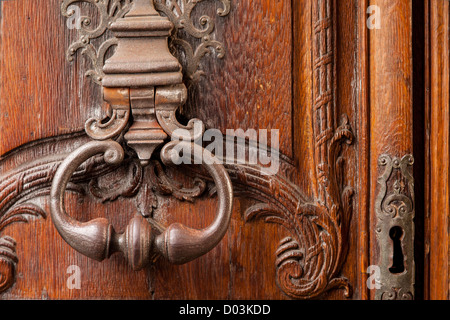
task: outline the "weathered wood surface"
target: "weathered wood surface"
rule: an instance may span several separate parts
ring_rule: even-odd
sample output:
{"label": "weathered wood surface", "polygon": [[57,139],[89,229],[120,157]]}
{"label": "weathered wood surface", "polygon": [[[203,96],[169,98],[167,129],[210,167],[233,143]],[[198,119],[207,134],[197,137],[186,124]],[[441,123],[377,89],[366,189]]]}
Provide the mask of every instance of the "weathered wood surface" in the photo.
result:
{"label": "weathered wood surface", "polygon": [[[79,255],[59,237],[49,218],[32,219],[28,224],[16,223],[8,225],[2,233],[15,239],[19,261],[14,286],[1,297],[5,299],[26,298],[38,299],[95,298],[180,299],[187,298],[256,298],[285,299],[285,295],[278,290],[275,281],[275,252],[279,241],[287,234],[282,228],[261,222],[245,223],[242,216],[241,202],[246,203],[246,199],[236,199],[229,232],[217,248],[200,259],[182,266],[174,266],[160,260],[151,268],[138,272],[132,271],[118,254],[102,264]],[[34,141],[81,131],[87,118],[103,116],[103,112],[99,87],[83,75],[90,65],[82,56],[70,63],[65,60],[66,49],[77,37],[76,30],[69,30],[60,12],[60,0],[34,2],[18,0],[2,2],[0,58],[1,79],[0,84],[1,174],[5,174],[20,164],[53,152],[69,151],[77,146],[51,147],[23,149],[23,145]],[[195,11],[195,19],[200,18],[204,9],[216,19],[216,37],[224,42],[227,52],[223,61],[206,56],[203,67],[207,75],[191,87],[191,98],[182,113],[186,118],[197,117],[205,121],[208,127],[221,129],[232,128],[252,129],[281,128],[280,149],[292,159],[292,29],[291,6],[289,1],[278,2],[275,6],[269,1],[235,3],[229,17],[223,18],[214,15],[216,7],[203,4]],[[84,221],[101,216],[109,218],[119,231],[135,213],[139,197],[119,200],[109,204],[78,194],[67,193],[67,209],[72,216]],[[192,204],[184,203],[172,198],[163,198],[155,216],[166,224],[178,221],[190,226],[206,226],[212,219],[215,212],[215,198],[206,196]],[[78,265],[81,270],[82,284],[79,290],[66,288],[67,268],[71,265]],[[44,196],[34,200],[48,213],[48,199]],[[87,6],[82,9],[94,11]]]}
{"label": "weathered wood surface", "polygon": [[[423,6],[412,5],[410,1],[365,0],[341,1],[309,0],[295,1],[244,0],[232,2],[232,10],[227,17],[216,17],[215,10],[222,4],[211,1],[201,2],[193,14],[195,22],[205,13],[215,18],[216,26],[215,39],[224,42],[225,58],[220,61],[212,55],[204,58],[202,64],[205,75],[197,82],[190,83],[188,103],[181,110],[181,119],[201,118],[209,128],[228,129],[279,129],[285,171],[281,175],[294,185],[302,196],[314,202],[324,194],[316,161],[323,160],[325,147],[318,143],[321,128],[338,128],[341,115],[347,115],[354,136],[353,144],[342,148],[344,184],[355,189],[354,208],[345,245],[346,258],[338,275],[347,278],[353,290],[352,299],[371,299],[375,294],[366,286],[367,266],[378,263],[379,251],[375,234],[376,218],[374,206],[378,173],[376,164],[380,154],[390,154],[399,157],[409,153],[418,155],[415,172],[423,171],[416,181],[426,193],[418,200],[424,211],[416,213],[417,249],[424,251],[417,255],[416,292],[427,298],[447,299],[449,290],[448,245],[448,225],[449,52],[448,47],[449,3],[441,0],[427,0]],[[256,201],[244,193],[236,195],[230,229],[218,247],[199,259],[182,266],[174,266],[162,260],[140,272],[132,271],[119,254],[100,264],[79,255],[60,238],[48,217],[7,225],[0,233],[15,238],[18,261],[14,285],[2,295],[3,299],[29,298],[194,299],[288,299],[277,285],[276,252],[282,239],[293,234],[281,226],[260,221],[245,222],[245,211]],[[70,63],[65,60],[66,49],[77,37],[77,30],[69,30],[60,13],[60,0],[30,1],[0,1],[0,176],[4,176],[22,163],[28,163],[44,155],[68,152],[88,139],[74,133],[83,131],[84,122],[92,116],[101,117],[104,113],[100,88],[83,75],[90,65],[82,56]],[[68,192],[67,209],[72,216],[85,221],[98,217],[107,217],[120,231],[139,210],[152,208],[153,199],[142,187],[136,196],[105,203],[91,195]],[[217,199],[206,194],[191,203],[183,202],[168,196],[158,196],[158,205],[154,212],[155,219],[166,225],[178,221],[192,227],[206,226],[212,221]],[[369,30],[366,26],[368,5],[378,5],[382,11],[382,29]],[[66,284],[70,264],[81,268],[82,289],[70,290]],[[331,290],[317,297],[321,299],[345,299],[344,290]],[[326,102],[329,118],[320,118],[324,94],[329,90],[332,98]],[[170,170],[168,174],[177,180],[193,183],[181,171]],[[48,197],[43,195],[32,201],[48,212]],[[104,183],[120,178],[118,173],[106,176]],[[331,12],[320,11],[324,3],[330,3]],[[144,175],[144,182],[151,184],[148,170]],[[278,200],[274,187],[272,204]]]}

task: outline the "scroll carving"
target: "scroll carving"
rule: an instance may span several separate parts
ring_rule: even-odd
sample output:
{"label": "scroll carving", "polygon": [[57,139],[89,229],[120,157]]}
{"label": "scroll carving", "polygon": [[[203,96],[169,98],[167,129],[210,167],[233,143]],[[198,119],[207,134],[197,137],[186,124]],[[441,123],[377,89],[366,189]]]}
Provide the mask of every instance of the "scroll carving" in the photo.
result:
{"label": "scroll carving", "polygon": [[5,236],[0,238],[0,293],[10,288],[14,284],[15,280],[15,267],[18,261],[16,253],[16,242],[11,237]]}
{"label": "scroll carving", "polygon": [[[278,286],[287,296],[298,299],[307,299],[316,297],[333,288],[344,288],[346,297],[350,297],[352,292],[349,280],[339,274],[346,257],[348,232],[352,213],[352,199],[355,191],[344,183],[343,170],[344,160],[340,155],[343,145],[352,143],[353,137],[347,116],[343,116],[340,127],[336,127],[336,116],[334,100],[335,49],[334,36],[335,22],[333,0],[315,0],[312,5],[313,27],[313,95],[312,116],[314,133],[316,170],[319,187],[317,199],[307,199],[297,187],[292,186],[292,182],[279,175],[272,177],[261,183],[261,177],[256,174],[258,183],[252,186],[260,192],[258,197],[262,202],[248,209],[246,213],[246,220],[250,221],[257,218],[284,226],[293,235],[282,240],[277,250],[275,263]],[[244,171],[247,183],[252,181],[256,171],[239,168]]]}
{"label": "scroll carving", "polygon": [[[280,167],[276,175],[264,175],[261,165],[249,164],[224,164],[233,183],[236,197],[256,200],[255,204],[246,209],[243,218],[246,223],[261,221],[278,225],[287,230],[290,235],[281,240],[275,253],[274,266],[276,270],[276,282],[281,291],[292,299],[309,299],[316,298],[333,289],[343,289],[345,297],[352,297],[352,288],[348,279],[339,274],[346,257],[349,231],[353,208],[354,188],[346,186],[343,174],[345,162],[341,155],[342,146],[352,143],[353,135],[347,117],[343,117],[341,123],[327,143],[327,158],[329,162],[322,179],[329,182],[324,190],[327,203],[315,198],[308,197],[295,182],[301,179],[297,168],[284,156],[280,155]],[[208,177],[197,170],[194,175]]]}
{"label": "scroll carving", "polygon": [[[41,207],[33,203],[32,200],[41,196],[48,195],[52,179],[60,163],[67,154],[62,154],[45,157],[4,175],[0,177],[0,263],[2,267],[0,270],[1,283],[0,288],[0,293],[8,289],[13,285],[14,281],[15,270],[18,260],[15,249],[15,241],[11,237],[2,235],[7,226],[19,222],[26,223],[33,218],[46,218],[48,215]],[[74,183],[79,182],[103,173],[107,172],[108,168],[103,165],[101,159],[94,157],[91,161],[87,162],[79,168],[74,176],[73,183],[70,184],[69,189],[76,192],[82,192],[81,188]]]}
{"label": "scroll carving", "polygon": [[[353,142],[353,134],[347,117],[343,116],[338,126],[334,101],[335,46],[334,41],[334,0],[313,0],[313,103],[312,108],[313,116],[315,163],[319,189],[316,197],[310,198],[291,180],[297,170],[282,160],[280,173],[274,176],[262,175],[260,166],[246,164],[224,165],[238,192],[259,201],[245,211],[244,220],[249,223],[258,219],[284,227],[291,235],[281,240],[275,254],[276,282],[282,292],[291,298],[300,299],[315,298],[332,289],[344,289],[345,296],[350,297],[352,293],[350,282],[341,275],[341,269],[346,257],[347,241],[352,212],[353,189],[346,185],[342,173],[345,162],[341,155],[342,146]],[[154,187],[142,186],[143,172],[141,164],[136,161],[126,162],[121,169],[125,171],[128,179],[118,187],[114,180],[109,186],[101,185],[100,179],[116,168],[105,165],[101,156],[87,162],[76,171],[68,187],[80,192],[79,182],[88,183],[87,191],[102,201],[113,201],[121,196],[145,198],[147,202],[144,208],[137,208],[144,217],[151,220],[152,212],[158,205],[156,194],[171,195],[180,200],[192,201],[203,193],[206,185],[204,180],[195,180],[193,188],[186,188],[168,178],[159,162],[152,162],[148,167]],[[25,215],[46,218],[46,212],[28,201],[39,195],[47,195],[56,171],[67,154],[45,158],[0,179],[0,232],[11,222],[26,221]],[[201,28],[196,28],[190,15],[198,0],[155,0],[155,7],[174,23],[175,29],[171,39],[172,47],[181,47],[187,57],[188,65],[183,68],[187,79],[198,79],[203,73],[199,69],[200,61],[205,54],[214,50],[219,58],[224,56],[223,45],[210,37],[215,27],[211,17],[201,17],[200,22]],[[63,0],[62,11],[67,18],[74,14],[68,8],[72,3],[85,2],[97,7],[100,14],[98,27],[88,28],[92,20],[83,17],[80,39],[71,45],[67,54],[69,61],[79,51],[91,59],[93,69],[85,73],[100,85],[105,75],[102,69],[107,51],[118,42],[114,38],[104,41],[97,50],[90,41],[104,35],[109,24],[128,13],[132,0]],[[18,262],[13,239],[4,236],[0,242],[0,266],[8,266],[1,271],[0,293],[13,284],[15,266]],[[194,50],[190,44],[179,35],[181,29],[191,37],[201,40],[201,44]],[[221,0],[223,7],[216,12],[220,17],[230,13],[230,0]],[[166,116],[160,111],[159,118],[170,119],[171,114]]]}
{"label": "scroll carving", "polygon": [[[88,160],[79,167],[72,177],[67,189],[84,196],[90,195],[103,202],[112,202],[121,197],[129,198],[137,197],[146,201],[136,201],[138,211],[155,229],[164,228],[152,219],[152,210],[158,207],[157,197],[172,196],[181,201],[192,201],[203,194],[206,188],[206,183],[203,179],[197,178],[193,180],[193,186],[189,188],[184,187],[181,183],[174,181],[167,175],[165,167],[158,161],[152,161],[147,171],[154,186],[150,187],[143,183],[144,175],[144,169],[136,159],[125,159],[120,166],[111,166],[105,163],[103,156],[96,156]],[[45,157],[4,175],[0,176],[0,293],[9,289],[15,282],[16,267],[19,261],[16,251],[16,241],[9,236],[4,234],[7,227],[14,223],[27,223],[33,219],[46,219],[48,215],[46,208],[33,203],[34,199],[49,195],[51,183],[60,164],[67,156],[66,152]],[[144,207],[138,207],[150,200],[150,206]],[[66,143],[68,147],[73,143],[71,139],[67,139]],[[51,144],[55,141],[51,139],[43,144]]]}
{"label": "scroll carving", "polygon": [[340,276],[340,270],[345,259],[348,233],[352,212],[352,198],[355,191],[350,187],[342,187],[344,182],[339,173],[344,163],[340,155],[341,144],[352,142],[352,134],[348,124],[345,120],[331,138],[327,150],[329,163],[322,179],[329,182],[324,194],[328,202],[307,198],[300,189],[287,178],[280,174],[275,176],[260,176],[260,169],[247,166],[239,166],[228,169],[235,171],[231,176],[236,178],[238,183],[242,183],[251,189],[245,193],[261,202],[247,209],[245,216],[247,223],[256,219],[262,219],[268,223],[274,223],[282,226],[290,232],[291,236],[282,240],[276,252],[275,266],[278,286],[287,296],[298,299],[308,299],[316,297],[333,288],[341,288],[345,290],[345,296],[349,298],[353,292],[347,278]]}

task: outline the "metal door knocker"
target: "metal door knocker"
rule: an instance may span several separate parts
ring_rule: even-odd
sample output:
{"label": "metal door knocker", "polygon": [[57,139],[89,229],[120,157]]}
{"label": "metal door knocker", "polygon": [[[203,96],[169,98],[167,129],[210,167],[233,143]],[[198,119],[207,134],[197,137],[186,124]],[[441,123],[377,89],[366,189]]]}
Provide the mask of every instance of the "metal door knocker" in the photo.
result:
{"label": "metal door knocker", "polygon": [[[152,0],[134,0],[116,8],[115,12],[124,16],[116,17],[110,25],[102,20],[97,32],[91,37],[98,36],[106,27],[113,32],[115,38],[104,45],[99,54],[104,56],[105,48],[113,44],[118,46],[114,53],[97,72],[95,80],[102,85],[103,97],[110,107],[107,121],[96,119],[86,120],[85,131],[93,140],[72,152],[57,169],[51,190],[51,214],[54,225],[64,240],[77,251],[93,259],[101,261],[116,252],[122,252],[134,269],[140,269],[151,262],[151,257],[158,254],[176,264],[186,263],[206,253],[216,246],[226,233],[230,222],[233,199],[232,185],[227,172],[213,155],[193,142],[197,137],[203,134],[204,126],[200,120],[194,118],[185,127],[176,120],[175,112],[186,102],[187,92],[184,84],[181,64],[170,52],[167,41],[175,25],[166,17],[160,16]],[[176,157],[201,163],[215,182],[218,198],[216,218],[210,226],[200,230],[190,228],[176,222],[163,230],[156,230],[142,217],[133,217],[123,233],[117,233],[109,222],[103,218],[82,222],[73,219],[65,211],[64,198],[66,187],[75,170],[88,159],[101,154],[107,164],[117,165],[123,161],[125,144],[135,152],[142,166],[148,164],[156,148],[161,146],[160,159],[165,165],[173,165]],[[88,46],[90,37],[86,36],[80,43],[76,43],[68,50],[72,54],[81,46]],[[185,134],[180,141],[169,141],[180,127]],[[109,1],[95,0],[96,5],[105,10]],[[180,156],[177,151],[179,147],[193,152]],[[63,1],[63,12],[67,12],[68,6],[75,1]],[[226,14],[227,7],[220,12]],[[201,153],[201,159],[196,158]]]}

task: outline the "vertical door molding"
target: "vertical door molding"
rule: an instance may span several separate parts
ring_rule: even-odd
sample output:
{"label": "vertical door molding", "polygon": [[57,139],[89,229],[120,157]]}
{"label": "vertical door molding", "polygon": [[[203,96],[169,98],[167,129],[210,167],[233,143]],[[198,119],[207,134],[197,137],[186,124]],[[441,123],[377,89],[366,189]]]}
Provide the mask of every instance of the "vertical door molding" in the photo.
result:
{"label": "vertical door molding", "polygon": [[360,299],[368,301],[370,293],[366,283],[367,279],[367,271],[370,264],[370,190],[369,186],[370,176],[370,164],[368,160],[370,157],[370,71],[370,47],[369,43],[370,37],[370,31],[367,27],[366,21],[367,17],[367,10],[370,0],[359,0],[357,4],[357,77],[359,81],[357,101],[357,107],[355,112],[355,116],[357,120],[358,135],[357,148],[357,183],[358,189],[356,214],[358,215],[358,249],[357,274],[359,287]]}
{"label": "vertical door molding", "polygon": [[[387,199],[383,193],[384,188],[388,188],[389,192],[401,194],[403,200],[410,197],[409,202],[414,203],[414,193],[408,190],[408,181],[400,177],[382,179],[384,170],[380,167],[380,159],[385,160],[387,155],[392,159],[396,159],[400,164],[400,159],[413,154],[413,123],[412,94],[413,83],[412,44],[412,4],[410,0],[391,1],[387,0],[373,0],[370,4],[378,7],[381,12],[381,24],[379,29],[374,28],[368,31],[369,59],[368,69],[370,86],[369,91],[370,149],[370,182],[369,186],[370,194],[370,264],[380,268],[380,275],[381,287],[371,291],[371,298],[382,299],[399,299],[412,298],[414,293],[410,290],[414,281],[413,245],[414,233],[413,225],[402,226],[403,234],[396,254],[394,239],[386,239],[387,231],[382,228],[377,214],[380,210],[380,198],[383,202],[381,206],[386,205]],[[399,259],[404,259],[404,270],[393,277],[390,268],[397,253],[401,255]],[[410,276],[407,284],[403,281],[405,272]],[[412,219],[408,219],[406,223],[413,224]],[[388,165],[382,160],[381,167]],[[413,215],[413,207],[409,213]],[[377,236],[383,230],[382,236]],[[388,262],[385,257],[390,257]],[[402,206],[400,202],[396,205]]]}
{"label": "vertical door molding", "polygon": [[[226,166],[238,192],[244,188],[245,195],[258,201],[255,205],[250,206],[245,213],[245,221],[263,220],[268,223],[275,223],[285,228],[291,235],[281,240],[275,253],[276,281],[280,290],[290,298],[299,299],[308,299],[320,297],[332,289],[344,289],[344,297],[352,297],[353,289],[348,278],[341,274],[343,265],[347,257],[349,229],[353,213],[353,201],[354,189],[348,186],[344,168],[346,161],[342,153],[344,146],[352,144],[354,137],[348,116],[338,114],[336,103],[336,3],[332,0],[312,0],[303,2],[294,2],[294,89],[294,109],[309,106],[311,110],[298,110],[294,118],[302,125],[312,127],[312,149],[313,159],[308,159],[312,164],[297,161],[294,168],[284,157],[280,157],[280,169],[275,176],[262,176],[260,168],[248,164],[242,165]],[[312,169],[311,181],[307,191],[312,191],[312,197],[297,183],[303,180],[299,166],[305,165]],[[299,137],[295,142],[294,151],[298,153],[300,141],[303,137]],[[304,119],[300,119],[299,113],[304,113],[307,120],[310,115],[310,123]],[[300,128],[294,128],[298,134]],[[306,93],[313,93],[309,98]]]}
{"label": "vertical door molding", "polygon": [[448,229],[450,200],[449,190],[450,186],[449,168],[450,146],[449,148],[450,129],[449,125],[450,119],[450,104],[449,100],[450,86],[450,48],[449,43],[450,29],[450,6],[448,1],[430,0],[425,2],[429,13],[427,17],[427,49],[428,58],[426,62],[427,95],[426,112],[427,133],[426,146],[427,159],[426,168],[427,177],[425,181],[425,201],[427,205],[425,213],[425,271],[425,298],[436,300],[445,300],[449,298],[449,263],[448,259],[449,247],[449,233]]}
{"label": "vertical door molding", "polygon": [[[257,219],[270,223],[275,223],[285,228],[289,236],[281,240],[274,255],[274,266],[276,270],[276,282],[281,291],[290,298],[303,299],[316,298],[333,289],[343,289],[346,297],[352,296],[352,286],[348,278],[342,274],[342,268],[347,257],[350,223],[353,213],[353,187],[347,185],[349,180],[344,169],[346,159],[343,150],[346,145],[352,144],[354,138],[348,117],[344,114],[339,114],[336,98],[336,9],[336,0],[308,0],[307,2],[293,1],[294,10],[303,4],[310,15],[306,28],[309,32],[309,45],[306,50],[310,62],[307,75],[310,86],[306,88],[308,113],[311,117],[312,132],[306,134],[312,141],[312,159],[308,159],[308,168],[313,168],[311,176],[313,181],[306,188],[299,182],[304,180],[297,166],[293,165],[287,157],[281,155],[279,172],[273,176],[263,175],[262,165],[241,164],[225,165],[237,191],[258,202],[246,209],[243,219],[249,223]],[[46,141],[46,148],[53,150],[49,156],[38,160],[27,167],[6,173],[11,176],[11,181],[4,185],[0,183],[0,218],[13,216],[10,211],[18,200],[32,200],[36,196],[47,195],[50,183],[66,154],[58,154],[56,148],[49,147],[57,140],[61,143],[65,140],[58,137]],[[102,162],[93,160],[94,163],[86,163],[76,175],[81,181],[95,186],[95,178],[117,168],[105,169]],[[0,257],[12,251],[11,258],[6,260],[9,269],[4,273],[10,281],[13,277],[10,265],[17,263],[14,249],[9,238],[4,238],[0,245],[10,250],[0,251]],[[137,184],[131,184],[130,190],[124,190],[125,195],[136,196],[142,181],[140,174],[135,174],[129,178]],[[106,201],[113,201],[122,195],[115,193],[111,196],[105,195]],[[60,149],[67,151],[71,145],[67,138],[67,145]],[[7,282],[4,288],[0,287],[0,293],[13,283]],[[88,189],[95,197],[95,192],[98,188]],[[45,217],[47,213],[39,211],[37,215]],[[304,44],[299,42],[295,44],[294,49]],[[37,166],[42,172],[34,174]],[[297,82],[293,88],[297,88],[302,83]],[[15,161],[13,153],[10,160]],[[129,170],[136,173],[140,170]]]}

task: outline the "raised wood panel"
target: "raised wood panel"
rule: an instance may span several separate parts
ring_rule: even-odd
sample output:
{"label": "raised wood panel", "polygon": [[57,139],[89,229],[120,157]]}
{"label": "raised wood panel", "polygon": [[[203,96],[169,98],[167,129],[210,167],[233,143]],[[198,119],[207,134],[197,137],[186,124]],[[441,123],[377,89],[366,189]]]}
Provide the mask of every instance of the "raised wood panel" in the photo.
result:
{"label": "raised wood panel", "polygon": [[[173,266],[162,260],[144,271],[133,272],[119,254],[102,263],[90,260],[77,253],[62,240],[52,225],[50,217],[30,220],[27,224],[15,223],[2,230],[17,241],[18,262],[14,286],[1,297],[7,299],[25,298],[38,299],[94,298],[175,299],[223,299],[227,298],[282,299],[288,298],[278,289],[275,279],[275,254],[280,240],[289,235],[284,228],[262,222],[245,223],[243,215],[251,200],[237,197],[229,232],[217,248],[200,259],[182,266]],[[1,173],[6,174],[20,165],[49,154],[71,151],[86,141],[86,137],[74,135],[68,144],[58,145],[61,135],[82,131],[86,118],[103,116],[99,88],[83,75],[90,66],[88,60],[80,57],[70,64],[65,58],[67,48],[77,37],[76,30],[69,30],[61,14],[59,1],[31,2],[18,0],[2,2],[1,35],[0,49],[1,55],[1,108],[0,127],[2,132],[0,148]],[[184,118],[199,117],[211,128],[271,129],[280,129],[280,150],[288,157],[293,158],[292,87],[292,9],[290,1],[270,2],[272,1],[238,1],[227,18],[215,17],[216,7],[202,3],[194,14],[196,19],[206,13],[216,18],[217,37],[224,42],[227,53],[222,61],[211,56],[205,58],[203,68],[206,74],[199,82],[190,84],[190,99],[181,112]],[[67,207],[70,215],[83,221],[98,217],[107,217],[120,232],[137,210],[137,199],[122,199],[109,204],[85,195],[71,194]],[[192,204],[182,203],[175,199],[161,198],[161,204],[153,215],[165,225],[177,221],[193,227],[203,226],[213,219],[215,211],[215,200],[206,196]],[[72,264],[78,265],[82,272],[82,289],[69,290],[65,282],[68,276],[65,269]],[[48,213],[48,202],[45,194],[35,201]],[[83,5],[83,12],[95,15],[95,9]],[[310,137],[300,138],[307,141]]]}
{"label": "raised wood panel", "polygon": [[[337,265],[311,286],[317,299],[347,299],[345,289],[348,282],[352,290],[351,299],[371,299],[375,294],[367,286],[367,266],[378,263],[379,250],[375,234],[376,220],[374,205],[377,189],[378,157],[385,153],[398,157],[418,151],[413,119],[418,113],[414,90],[422,90],[413,58],[415,54],[411,39],[415,34],[412,18],[416,11],[410,0],[354,0],[254,1],[232,1],[232,10],[226,18],[215,15],[220,2],[201,1],[192,16],[197,23],[204,13],[214,18],[216,25],[216,39],[223,42],[227,53],[221,61],[212,55],[204,58],[201,67],[205,74],[196,82],[189,82],[189,101],[180,111],[180,119],[201,118],[209,128],[228,129],[279,129],[282,164],[279,180],[259,180],[269,191],[244,189],[249,175],[239,169],[232,178],[237,188],[230,228],[218,246],[206,255],[185,265],[175,266],[161,259],[144,271],[134,272],[119,254],[101,263],[92,261],[75,252],[58,235],[49,217],[9,225],[1,232],[16,239],[19,258],[14,286],[1,297],[7,299],[27,298],[198,299],[274,299],[305,298],[296,287],[288,294],[280,290],[279,261],[280,240],[291,237],[298,243],[321,247],[306,258],[308,274],[320,275],[326,268],[323,257],[329,238],[322,229],[335,223],[333,250],[343,256],[329,260]],[[104,114],[99,87],[83,76],[90,64],[80,56],[72,64],[65,60],[65,50],[77,36],[76,30],[68,30],[60,13],[59,0],[35,1],[1,1],[0,49],[0,176],[21,165],[46,155],[69,152],[89,139],[81,133],[86,119]],[[425,297],[448,298],[448,239],[448,139],[449,135],[448,118],[449,69],[448,46],[449,7],[446,1],[428,0],[428,78],[426,151],[431,155],[426,162],[425,184],[427,209],[424,221],[418,219],[417,224],[425,223]],[[84,221],[97,217],[107,217],[119,231],[144,207],[151,208],[152,200],[141,189],[137,196],[105,203],[89,194],[70,193],[68,210],[72,216]],[[216,202],[214,192],[209,188],[205,195],[191,203],[160,195],[153,216],[164,225],[180,222],[192,227],[207,226],[214,218]],[[247,209],[258,202],[267,205],[276,204],[290,220],[282,226],[268,223],[274,216],[248,220]],[[69,290],[66,285],[67,267],[72,264],[80,266],[82,273],[82,290]],[[382,29],[369,30],[366,25],[368,5],[378,5],[383,12]],[[354,139],[337,147],[342,156],[338,161],[329,145],[339,139],[335,134],[351,134],[338,130],[342,117]],[[340,233],[347,217],[333,215],[347,203],[330,202],[330,198],[344,198],[353,206],[347,232]],[[189,184],[193,181],[184,174],[197,171],[169,169],[167,175]],[[337,175],[344,178],[330,187],[326,175],[340,163],[344,165]],[[320,226],[308,218],[318,209],[327,222]],[[35,202],[48,212],[47,194],[42,194]],[[291,270],[284,274],[287,283],[300,268],[293,261]],[[290,188],[289,201],[280,200],[281,188]],[[150,172],[146,169],[143,181],[151,185]],[[95,15],[93,8],[85,6],[82,10]],[[347,195],[354,191],[354,201]],[[17,181],[18,191],[24,187]],[[295,220],[303,214],[307,218]]]}
{"label": "raised wood panel", "polygon": [[[245,130],[271,128],[280,130],[280,151],[292,158],[292,81],[291,77],[292,59],[292,13],[290,1],[281,1],[274,5],[271,1],[236,2],[228,17],[222,18],[215,15],[217,7],[202,3],[193,15],[194,21],[206,13],[215,18],[217,39],[224,42],[227,53],[222,62],[212,56],[207,57],[202,67],[206,74],[199,82],[192,84],[189,101],[182,111],[187,119],[194,117],[202,118],[209,128],[217,128],[221,130],[241,128]],[[90,66],[87,59],[80,57],[70,64],[65,58],[67,48],[77,37],[76,29],[67,29],[65,18],[61,14],[59,1],[53,0],[40,3],[19,0],[2,2],[2,28],[0,44],[1,59],[1,102],[0,127],[4,136],[9,138],[1,145],[0,155],[27,142],[47,137],[82,130],[85,120],[93,116],[102,117],[101,96],[99,88],[83,75]],[[92,6],[84,5],[81,13],[94,18],[91,24],[95,25],[95,11]],[[17,110],[22,110],[21,116],[17,116]]]}

